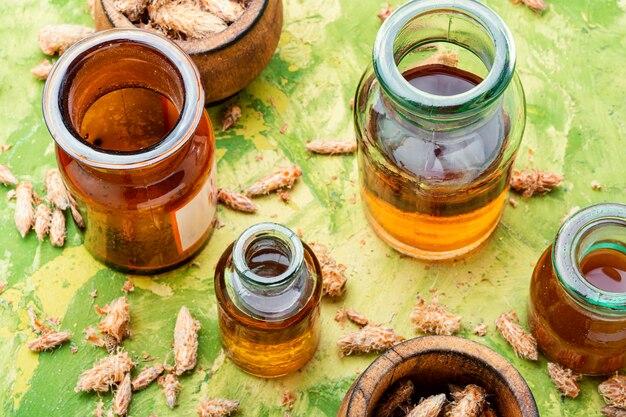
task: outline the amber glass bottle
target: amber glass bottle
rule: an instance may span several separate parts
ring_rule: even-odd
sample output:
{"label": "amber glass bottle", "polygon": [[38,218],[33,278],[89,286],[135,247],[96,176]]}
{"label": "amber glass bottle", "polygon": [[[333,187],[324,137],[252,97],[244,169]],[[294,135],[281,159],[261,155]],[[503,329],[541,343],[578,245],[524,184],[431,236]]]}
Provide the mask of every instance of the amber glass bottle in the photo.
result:
{"label": "amber glass bottle", "polygon": [[319,322],[322,279],[319,263],[310,248],[300,240],[294,232],[284,226],[272,223],[260,223],[249,228],[232,244],[227,248],[218,263],[215,275],[215,291],[218,302],[218,309],[221,343],[228,357],[247,373],[263,377],[278,377],[294,372],[306,364],[313,356],[317,348],[320,331]]}
{"label": "amber glass bottle", "polygon": [[455,258],[476,248],[487,239],[499,222],[506,196],[511,166],[519,146],[525,123],[525,108],[523,92],[515,71],[516,54],[512,36],[505,24],[491,9],[473,0],[420,0],[409,2],[397,10],[384,22],[377,35],[373,51],[373,64],[365,72],[356,93],[354,116],[358,143],[358,158],[360,182],[366,215],[380,237],[399,251],[415,257],[432,260]]}
{"label": "amber glass bottle", "polygon": [[529,322],[540,349],[549,359],[575,371],[586,374],[607,374],[626,367],[626,204],[602,204],[586,208],[566,220],[561,227],[554,242],[541,256],[534,270],[530,289]]}
{"label": "amber glass bottle", "polygon": [[84,245],[98,259],[114,267],[137,273],[150,273],[174,267],[188,259],[200,250],[212,231],[216,204],[215,163],[215,143],[209,118],[204,110],[204,96],[198,71],[191,59],[176,45],[163,37],[142,30],[115,29],[99,33],[76,44],[61,56],[49,77],[44,91],[43,106],[45,121],[56,143],[57,162],[65,182],[87,218]]}

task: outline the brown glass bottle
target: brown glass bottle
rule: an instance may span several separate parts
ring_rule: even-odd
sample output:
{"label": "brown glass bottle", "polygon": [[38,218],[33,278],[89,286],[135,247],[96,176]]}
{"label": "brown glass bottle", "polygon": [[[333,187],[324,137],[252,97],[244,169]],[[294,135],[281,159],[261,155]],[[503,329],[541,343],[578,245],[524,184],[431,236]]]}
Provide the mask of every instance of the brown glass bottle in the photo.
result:
{"label": "brown glass bottle", "polygon": [[215,143],[211,125],[203,106],[204,100],[199,74],[191,59],[176,45],[164,38],[145,31],[116,29],[102,32],[77,44],[63,55],[49,77],[44,94],[44,115],[49,129],[57,144],[57,161],[64,180],[86,217],[84,244],[94,257],[114,267],[138,273],[152,273],[174,267],[187,260],[201,249],[212,231],[216,205],[215,160]]}
{"label": "brown glass bottle", "polygon": [[[559,231],[554,243],[541,255],[533,274],[530,290],[529,323],[541,351],[551,360],[580,373],[597,375],[610,373],[626,367],[626,290],[623,285],[626,277],[626,204],[601,204],[586,208],[566,220]],[[596,276],[591,276],[591,271],[596,271]],[[597,274],[598,268],[605,273]]]}
{"label": "brown glass bottle", "polygon": [[319,340],[320,329],[319,322],[322,283],[320,266],[314,254],[306,244],[302,243],[295,233],[284,226],[272,223],[260,223],[249,228],[232,244],[228,247],[218,262],[215,275],[215,291],[218,302],[218,312],[221,342],[227,356],[244,371],[260,377],[279,377],[293,372],[304,366],[315,354]]}

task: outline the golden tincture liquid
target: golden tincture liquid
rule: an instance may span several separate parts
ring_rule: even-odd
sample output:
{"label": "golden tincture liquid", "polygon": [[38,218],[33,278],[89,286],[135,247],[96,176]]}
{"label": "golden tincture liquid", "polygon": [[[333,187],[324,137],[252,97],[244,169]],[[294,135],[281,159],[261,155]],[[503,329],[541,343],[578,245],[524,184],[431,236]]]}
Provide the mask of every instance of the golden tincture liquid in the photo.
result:
{"label": "golden tincture liquid", "polygon": [[320,329],[319,322],[321,291],[322,286],[319,265],[312,252],[292,231],[283,226],[271,223],[260,223],[246,230],[223,254],[216,268],[215,289],[217,299],[221,342],[227,356],[244,371],[260,377],[278,377],[294,372],[303,367],[315,354],[319,340]]}
{"label": "golden tincture liquid", "polygon": [[596,287],[604,291],[619,293],[626,293],[626,254],[618,250],[610,248],[600,248],[591,251],[583,257],[580,263],[580,268],[583,273],[586,280]]}
{"label": "golden tincture liquid", "polygon": [[[369,129],[385,135],[384,141],[377,139],[382,151],[396,168],[392,170],[388,165],[360,155],[362,189],[367,214],[379,235],[399,250],[414,256],[431,259],[454,257],[480,245],[491,233],[498,224],[508,188],[508,174],[494,170],[501,161],[509,126],[502,109],[497,109],[484,118],[480,125],[469,131],[426,131],[410,134],[403,125],[395,120],[396,115],[385,113],[382,106],[375,106],[372,121],[378,127]],[[456,68],[437,64],[417,67],[404,73],[405,80],[420,90],[438,96],[458,95],[468,91],[481,82],[480,77]]]}

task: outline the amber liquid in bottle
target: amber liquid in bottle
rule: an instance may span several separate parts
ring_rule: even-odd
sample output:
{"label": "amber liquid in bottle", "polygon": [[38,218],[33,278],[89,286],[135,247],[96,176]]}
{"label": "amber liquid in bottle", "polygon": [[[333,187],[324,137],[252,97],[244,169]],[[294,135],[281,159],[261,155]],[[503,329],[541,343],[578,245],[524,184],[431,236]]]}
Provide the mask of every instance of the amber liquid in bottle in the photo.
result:
{"label": "amber liquid in bottle", "polygon": [[[233,245],[227,249],[217,265],[215,280],[221,341],[227,355],[237,365],[248,373],[265,378],[283,376],[302,368],[315,354],[319,341],[320,329],[319,324],[321,288],[321,283],[315,275],[319,267],[311,255],[310,249],[304,244],[304,264],[291,284],[280,291],[283,295],[270,297],[263,296],[264,289],[249,290],[244,287],[231,287],[227,284],[225,274],[234,273],[230,267],[232,259],[229,255]],[[284,273],[290,265],[290,254],[282,244],[270,238],[259,240],[252,244],[246,252],[245,257],[248,268],[259,277],[271,279]]]}
{"label": "amber liquid in bottle", "polygon": [[587,281],[598,288],[605,291],[621,293],[626,293],[626,254],[618,250],[609,248],[602,248],[593,250],[584,256],[580,264],[580,268]]}
{"label": "amber liquid in bottle", "polygon": [[[445,131],[423,130],[423,137],[417,138],[392,118],[379,102],[371,122],[376,125],[368,129],[390,139],[383,142],[373,138],[386,156],[402,173],[393,172],[361,155],[364,168],[361,175],[363,195],[366,202],[366,211],[378,233],[393,246],[406,253],[420,257],[436,259],[438,253],[445,253],[444,258],[454,257],[456,251],[464,253],[478,246],[487,239],[498,223],[508,188],[508,176],[505,170],[496,172],[489,176],[485,174],[499,164],[509,129],[507,117],[499,107],[480,123],[480,127],[470,133],[453,136]],[[442,96],[456,95],[468,91],[482,81],[477,75],[456,68],[436,64],[414,68],[404,73],[404,77],[415,87],[425,92]]]}

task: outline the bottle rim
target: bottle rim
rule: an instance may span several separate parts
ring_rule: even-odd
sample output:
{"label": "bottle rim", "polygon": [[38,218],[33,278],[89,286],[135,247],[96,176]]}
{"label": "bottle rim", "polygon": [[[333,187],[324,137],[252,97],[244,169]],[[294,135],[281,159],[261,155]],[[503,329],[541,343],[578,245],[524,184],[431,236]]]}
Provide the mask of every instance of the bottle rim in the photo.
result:
{"label": "bottle rim", "polygon": [[584,208],[565,220],[558,232],[552,251],[552,259],[554,270],[559,280],[570,295],[587,306],[596,307],[605,312],[622,314],[626,313],[626,292],[614,292],[603,290],[595,286],[586,279],[579,266],[581,244],[591,231],[610,226],[623,227],[626,232],[626,205],[618,203],[603,203]]}
{"label": "bottle rim", "polygon": [[[397,9],[383,23],[377,34],[373,50],[373,67],[382,87],[390,97],[407,109],[427,114],[449,114],[472,113],[487,106],[499,98],[509,85],[515,74],[516,50],[512,34],[502,19],[490,8],[474,0],[414,0]],[[409,83],[399,71],[398,64],[410,51],[425,44],[439,41],[449,42],[471,50],[478,55],[490,71],[483,81],[471,89],[461,94],[446,96],[435,95],[420,90]],[[487,57],[479,54],[467,45],[463,44],[462,33],[457,39],[454,32],[449,31],[445,37],[428,37],[421,42],[417,42],[396,58],[397,50],[395,43],[400,34],[411,21],[437,12],[456,13],[465,17],[470,21],[478,25],[487,33],[493,44],[495,50],[493,62],[487,62]]]}
{"label": "bottle rim", "polygon": [[[289,282],[295,277],[302,267],[304,263],[304,247],[299,237],[290,229],[280,224],[269,222],[264,222],[253,225],[244,231],[234,243],[232,251],[232,256],[234,267],[238,275],[244,279],[248,283],[258,287],[267,288],[272,288],[279,287]],[[251,245],[259,240],[266,238],[275,239],[284,244],[290,253],[290,262],[288,268],[282,273],[274,277],[267,277],[258,275],[251,270],[246,260],[246,254]]]}
{"label": "bottle rim", "polygon": [[[191,58],[176,44],[163,36],[145,30],[125,28],[114,28],[95,33],[71,46],[54,65],[44,87],[42,107],[45,122],[51,135],[59,147],[73,158],[92,167],[107,169],[128,169],[145,167],[160,162],[175,153],[189,141],[201,120],[204,109],[204,92],[199,71]],[[88,145],[78,137],[78,133],[67,125],[63,117],[61,96],[71,87],[64,79],[69,70],[78,65],[86,54],[97,53],[122,41],[134,44],[157,51],[177,69],[184,88],[183,106],[176,124],[164,138],[154,145],[138,151],[126,152],[104,151]]]}

